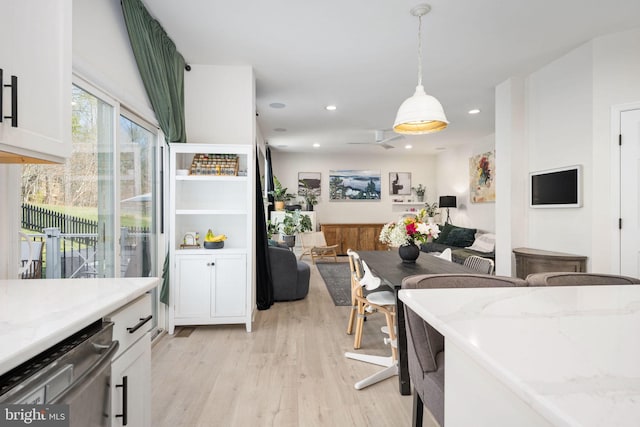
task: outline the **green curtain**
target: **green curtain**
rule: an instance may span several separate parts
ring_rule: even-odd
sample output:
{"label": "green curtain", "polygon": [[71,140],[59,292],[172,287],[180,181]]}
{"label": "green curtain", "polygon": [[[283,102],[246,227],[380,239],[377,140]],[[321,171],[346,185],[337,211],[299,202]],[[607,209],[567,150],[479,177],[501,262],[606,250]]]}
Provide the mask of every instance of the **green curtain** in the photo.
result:
{"label": "green curtain", "polygon": [[124,18],[132,48],[142,80],[160,126],[166,137],[167,142],[186,142],[186,135],[184,113],[184,76],[185,62],[183,57],[177,50],[175,45],[158,22],[148,12],[140,0],[121,0]]}
{"label": "green curtain", "polygon": [[[159,124],[165,136],[167,142],[186,142],[186,137],[184,107],[184,76],[185,62],[183,57],[177,50],[175,45],[158,22],[150,15],[140,0],[121,0],[122,10],[130,41],[139,72]],[[169,305],[169,272],[170,268],[169,255],[166,255],[162,276],[163,280],[160,293],[160,301]]]}

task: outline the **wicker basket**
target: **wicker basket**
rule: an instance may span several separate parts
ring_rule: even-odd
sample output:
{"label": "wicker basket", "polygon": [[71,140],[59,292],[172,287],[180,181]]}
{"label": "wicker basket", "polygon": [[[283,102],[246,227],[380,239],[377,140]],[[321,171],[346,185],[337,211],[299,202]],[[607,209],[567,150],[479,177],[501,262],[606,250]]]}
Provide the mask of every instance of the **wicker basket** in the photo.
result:
{"label": "wicker basket", "polygon": [[199,153],[194,155],[190,170],[190,175],[207,175],[230,176],[238,176],[239,159],[237,155],[233,154],[211,154]]}

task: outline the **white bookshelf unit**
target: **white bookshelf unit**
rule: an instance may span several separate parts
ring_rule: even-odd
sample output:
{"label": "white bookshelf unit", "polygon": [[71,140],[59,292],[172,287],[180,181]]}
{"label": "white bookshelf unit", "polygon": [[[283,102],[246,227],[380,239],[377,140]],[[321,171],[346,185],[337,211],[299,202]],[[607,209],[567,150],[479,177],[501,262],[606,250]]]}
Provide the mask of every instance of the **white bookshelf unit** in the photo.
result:
{"label": "white bookshelf unit", "polygon": [[[251,329],[255,305],[253,263],[255,201],[254,148],[249,145],[233,145],[174,143],[170,145],[170,222],[169,226],[171,267],[170,274],[169,334],[173,334],[176,326],[244,323],[248,333]],[[212,166],[205,161],[194,163],[194,157],[199,154],[213,155],[218,158],[237,159],[237,169]],[[227,238],[222,249],[204,249],[203,244],[208,228],[216,234],[225,234]],[[198,232],[200,248],[183,248],[185,234]]]}

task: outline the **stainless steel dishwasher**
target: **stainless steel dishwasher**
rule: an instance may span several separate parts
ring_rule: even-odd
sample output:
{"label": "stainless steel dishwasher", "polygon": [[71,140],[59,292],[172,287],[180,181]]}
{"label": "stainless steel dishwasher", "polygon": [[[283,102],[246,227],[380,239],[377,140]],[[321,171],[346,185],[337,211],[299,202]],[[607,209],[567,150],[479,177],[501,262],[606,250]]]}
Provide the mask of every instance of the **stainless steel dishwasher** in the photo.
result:
{"label": "stainless steel dishwasher", "polygon": [[69,425],[75,427],[107,426],[109,422],[109,381],[111,360],[118,348],[118,342],[112,340],[113,323],[99,320],[56,345],[10,371],[0,377],[0,404],[69,404]]}

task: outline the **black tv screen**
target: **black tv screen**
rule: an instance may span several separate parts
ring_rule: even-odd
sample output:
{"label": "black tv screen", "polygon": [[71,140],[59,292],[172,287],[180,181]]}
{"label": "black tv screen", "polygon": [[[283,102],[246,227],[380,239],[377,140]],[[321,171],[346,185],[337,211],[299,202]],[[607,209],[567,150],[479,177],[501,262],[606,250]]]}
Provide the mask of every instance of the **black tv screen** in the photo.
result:
{"label": "black tv screen", "polygon": [[572,166],[564,168],[530,173],[530,184],[531,192],[530,207],[577,207],[581,206],[581,166]]}

